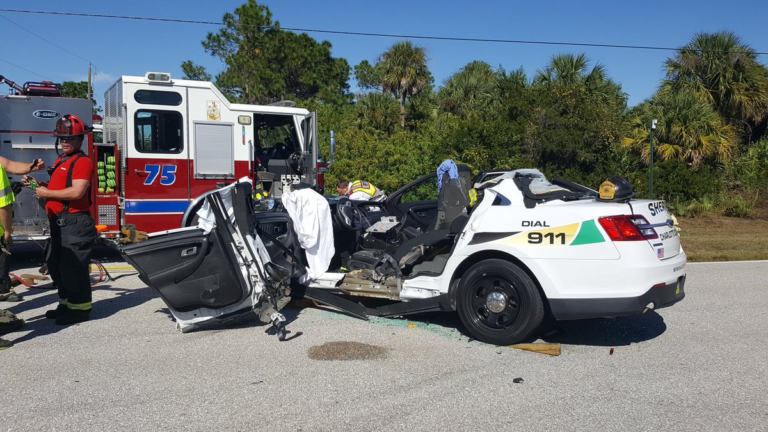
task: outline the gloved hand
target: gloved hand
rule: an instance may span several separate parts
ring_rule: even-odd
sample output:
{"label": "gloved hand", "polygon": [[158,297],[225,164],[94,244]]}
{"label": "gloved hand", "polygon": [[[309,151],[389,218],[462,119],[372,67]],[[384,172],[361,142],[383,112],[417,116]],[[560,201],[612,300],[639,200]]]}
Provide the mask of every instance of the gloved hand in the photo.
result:
{"label": "gloved hand", "polygon": [[11,182],[11,188],[14,194],[17,195],[21,192],[23,188],[23,184],[21,182],[13,181],[15,182]]}

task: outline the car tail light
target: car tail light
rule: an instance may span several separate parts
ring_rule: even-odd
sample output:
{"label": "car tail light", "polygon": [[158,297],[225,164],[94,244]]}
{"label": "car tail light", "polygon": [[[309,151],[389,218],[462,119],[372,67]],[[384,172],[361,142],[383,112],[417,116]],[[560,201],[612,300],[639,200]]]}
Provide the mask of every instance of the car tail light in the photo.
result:
{"label": "car tail light", "polygon": [[648,225],[648,221],[641,215],[618,215],[616,216],[603,217],[598,219],[600,224],[606,232],[612,241],[638,241],[658,238],[658,235],[654,229]]}

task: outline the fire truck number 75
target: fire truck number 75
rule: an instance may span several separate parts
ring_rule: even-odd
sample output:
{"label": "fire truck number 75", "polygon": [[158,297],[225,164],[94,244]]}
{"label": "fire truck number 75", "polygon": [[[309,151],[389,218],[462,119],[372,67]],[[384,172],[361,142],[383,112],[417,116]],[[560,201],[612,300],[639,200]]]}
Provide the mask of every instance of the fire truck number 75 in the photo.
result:
{"label": "fire truck number 75", "polygon": [[159,176],[160,178],[160,185],[167,186],[174,184],[176,177],[175,173],[176,173],[177,166],[173,165],[162,165],[146,164],[144,170],[148,175],[143,184],[146,185],[152,185]]}

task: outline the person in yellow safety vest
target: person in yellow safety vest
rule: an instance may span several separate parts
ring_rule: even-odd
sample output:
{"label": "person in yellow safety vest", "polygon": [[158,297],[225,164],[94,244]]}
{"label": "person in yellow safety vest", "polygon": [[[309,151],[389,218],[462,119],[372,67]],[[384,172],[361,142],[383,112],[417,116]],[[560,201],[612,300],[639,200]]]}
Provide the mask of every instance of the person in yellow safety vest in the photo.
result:
{"label": "person in yellow safety vest", "polygon": [[383,201],[386,197],[383,191],[382,191],[369,182],[362,180],[356,180],[351,182],[343,180],[338,182],[336,189],[337,193],[341,195],[348,196],[350,200],[366,201],[370,200],[377,201]]}
{"label": "person in yellow safety vest", "polygon": [[[13,227],[12,221],[13,211],[12,205],[15,201],[14,189],[5,171],[15,174],[27,174],[35,170],[45,169],[45,165],[42,159],[36,159],[30,164],[12,161],[0,156],[0,261],[0,301],[18,301],[22,299],[11,288],[11,283],[9,275],[8,249],[11,243]],[[13,314],[0,309],[0,334],[12,331],[22,326],[24,322]],[[13,342],[0,338],[0,350],[13,346]]]}

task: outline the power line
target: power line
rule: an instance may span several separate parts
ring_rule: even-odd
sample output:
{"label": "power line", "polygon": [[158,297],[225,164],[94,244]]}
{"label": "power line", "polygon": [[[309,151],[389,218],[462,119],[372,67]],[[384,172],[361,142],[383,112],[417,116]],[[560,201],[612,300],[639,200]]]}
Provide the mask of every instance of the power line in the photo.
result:
{"label": "power line", "polygon": [[81,56],[66,49],[58,45],[27,29],[2,15],[0,15],[0,19],[1,18],[7,21],[34,36],[48,43],[61,50],[90,63],[90,60],[86,59]]}
{"label": "power line", "polygon": [[34,72],[22,67],[8,61],[4,59],[0,58],[0,61],[10,64],[10,65],[27,72],[42,78],[46,80],[50,80],[50,79],[46,77]]}
{"label": "power line", "polygon": [[[408,39],[492,43],[521,44],[567,46],[609,48],[647,50],[676,51],[680,48],[671,47],[611,44],[524,40],[475,38],[431,36],[359,32],[301,28],[253,26],[266,29],[283,30],[287,31],[343,35]],[[174,23],[224,26],[222,22],[145,17],[99,14],[92,14],[68,12],[42,11],[0,9],[4,12],[84,17],[165,22]],[[701,52],[724,53],[741,53],[732,51],[695,50]],[[754,52],[755,55],[768,55],[768,52]]]}
{"label": "power line", "polygon": [[[2,15],[0,15],[0,19],[1,18],[7,21],[32,35],[57,48],[65,52],[83,60],[89,63],[93,68],[98,70],[95,64],[89,60],[71,51],[66,49],[43,37],[35,33],[13,21]],[[109,86],[111,84],[104,79],[105,83]]]}

